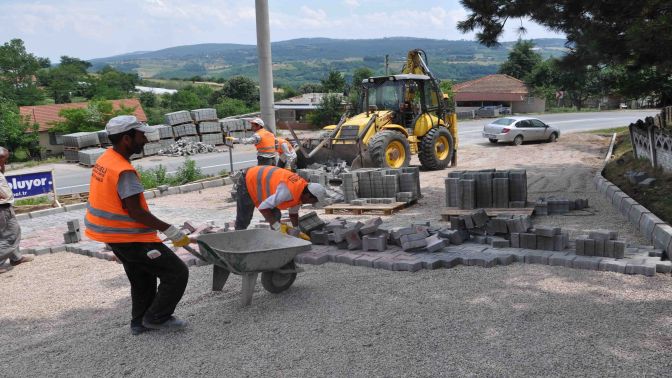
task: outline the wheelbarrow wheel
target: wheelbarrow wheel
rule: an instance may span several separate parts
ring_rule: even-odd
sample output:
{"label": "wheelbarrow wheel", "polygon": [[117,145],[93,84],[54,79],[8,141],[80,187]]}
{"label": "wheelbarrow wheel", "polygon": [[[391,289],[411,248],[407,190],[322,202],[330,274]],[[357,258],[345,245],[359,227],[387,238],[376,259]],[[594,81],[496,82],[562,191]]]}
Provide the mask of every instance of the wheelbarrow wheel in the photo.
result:
{"label": "wheelbarrow wheel", "polygon": [[[280,293],[288,289],[292,285],[296,278],[297,274],[296,272],[292,273],[283,273],[272,271],[268,272],[262,272],[261,277],[261,283],[265,290],[271,293]],[[283,269],[295,269],[296,267],[293,261],[283,267]]]}

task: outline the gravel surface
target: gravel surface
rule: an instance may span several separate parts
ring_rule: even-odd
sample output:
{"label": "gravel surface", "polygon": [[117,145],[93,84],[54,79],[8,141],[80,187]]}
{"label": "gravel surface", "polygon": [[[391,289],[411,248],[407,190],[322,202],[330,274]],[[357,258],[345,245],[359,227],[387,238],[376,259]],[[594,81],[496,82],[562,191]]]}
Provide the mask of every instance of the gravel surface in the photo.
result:
{"label": "gravel surface", "polygon": [[5,292],[0,319],[0,339],[4,352],[0,358],[3,376],[215,376],[321,376],[550,375],[668,375],[672,344],[671,281],[669,276],[645,277],[544,266],[515,265],[488,269],[470,267],[403,273],[340,265],[308,266],[290,290],[277,296],[264,291],[258,283],[251,307],[239,307],[241,280],[236,276],[218,293],[209,292],[210,267],[192,268],[189,286],[176,314],[190,321],[189,329],[171,334],[153,333],[130,337],[127,321],[130,307],[125,274],[119,264],[63,253],[41,257],[0,277]]}
{"label": "gravel surface", "polygon": [[[211,267],[190,268],[190,282],[176,315],[191,322],[187,330],[172,334],[152,333],[134,337],[129,332],[130,303],[128,282],[121,265],[67,253],[42,256],[0,276],[4,294],[0,311],[0,342],[4,352],[0,357],[0,376],[185,376],[208,375],[231,376],[315,376],[558,375],[668,375],[672,353],[672,276],[647,277],[523,264],[492,268],[462,267],[412,273],[387,271],[336,264],[306,267],[290,290],[280,295],[268,294],[258,284],[251,307],[240,308],[241,279],[234,275],[221,292],[210,292]],[[528,168],[529,200],[551,195],[590,199],[591,212],[534,218],[536,224],[559,225],[576,235],[592,229],[615,228],[629,242],[641,242],[641,236],[592,188],[592,177],[606,151],[607,138],[583,134],[565,135],[558,143],[525,145],[518,147],[477,144],[460,150],[459,170]],[[234,219],[236,207],[224,201],[232,187],[228,186],[150,200],[152,210],[173,222],[211,217],[219,222]],[[416,205],[385,219],[388,225],[428,220],[437,225],[444,202],[443,179],[448,172],[421,172],[424,198]]]}

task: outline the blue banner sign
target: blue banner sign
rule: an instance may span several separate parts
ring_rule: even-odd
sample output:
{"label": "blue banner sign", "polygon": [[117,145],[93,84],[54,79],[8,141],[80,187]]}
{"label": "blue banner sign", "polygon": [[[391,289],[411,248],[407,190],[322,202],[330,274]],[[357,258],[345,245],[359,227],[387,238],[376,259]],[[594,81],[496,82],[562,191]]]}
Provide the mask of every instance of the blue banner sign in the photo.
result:
{"label": "blue banner sign", "polygon": [[47,194],[55,191],[53,180],[53,171],[44,171],[42,172],[36,172],[18,175],[7,175],[6,179],[16,199],[21,198]]}

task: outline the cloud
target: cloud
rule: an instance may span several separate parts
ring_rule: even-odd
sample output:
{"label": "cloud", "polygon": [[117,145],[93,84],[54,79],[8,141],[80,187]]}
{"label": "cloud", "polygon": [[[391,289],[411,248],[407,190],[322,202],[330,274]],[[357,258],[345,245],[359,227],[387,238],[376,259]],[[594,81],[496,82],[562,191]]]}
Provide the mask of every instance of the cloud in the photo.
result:
{"label": "cloud", "polygon": [[345,0],[344,2],[347,7],[352,8],[356,8],[360,6],[360,2],[357,0]]}

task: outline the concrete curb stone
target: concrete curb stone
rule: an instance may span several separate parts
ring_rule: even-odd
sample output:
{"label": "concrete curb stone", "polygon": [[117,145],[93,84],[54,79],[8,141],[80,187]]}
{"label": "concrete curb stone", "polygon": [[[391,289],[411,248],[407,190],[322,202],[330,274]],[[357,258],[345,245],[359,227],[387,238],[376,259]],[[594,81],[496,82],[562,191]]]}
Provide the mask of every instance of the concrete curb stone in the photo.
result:
{"label": "concrete curb stone", "polygon": [[639,230],[639,223],[643,214],[650,213],[644,206],[638,204],[631,207],[629,212],[628,214],[628,218],[631,224],[636,225]]}
{"label": "concrete curb stone", "polygon": [[52,208],[40,210],[29,213],[30,214],[30,218],[36,218],[44,216],[52,215],[57,214],[63,212],[65,212],[65,208],[61,207],[62,208]]}
{"label": "concrete curb stone", "polygon": [[87,207],[87,203],[78,203],[76,204],[65,205],[64,207],[66,212],[74,211],[82,209],[84,209]]}
{"label": "concrete curb stone", "polygon": [[619,209],[622,215],[626,217],[628,217],[630,209],[634,206],[641,206],[638,202],[630,197],[625,197],[622,201],[620,205]]}
{"label": "concrete curb stone", "polygon": [[654,227],[653,234],[653,238],[654,246],[667,251],[671,241],[672,241],[672,226],[665,224],[658,224]]}

